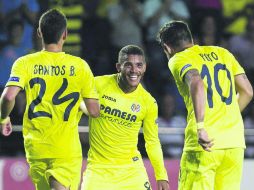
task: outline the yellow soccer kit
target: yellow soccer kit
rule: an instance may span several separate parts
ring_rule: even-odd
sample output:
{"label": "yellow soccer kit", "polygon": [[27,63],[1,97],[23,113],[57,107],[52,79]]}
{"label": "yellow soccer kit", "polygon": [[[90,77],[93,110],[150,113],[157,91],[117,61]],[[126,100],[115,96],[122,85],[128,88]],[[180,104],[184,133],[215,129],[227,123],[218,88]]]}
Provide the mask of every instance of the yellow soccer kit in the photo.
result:
{"label": "yellow soccer kit", "polygon": [[175,79],[177,87],[185,102],[188,111],[187,122],[188,123],[185,132],[185,144],[184,149],[185,151],[194,150],[202,150],[201,146],[199,146],[197,138],[197,130],[195,116],[191,97],[187,86],[184,81],[184,76],[186,72],[192,69],[197,69],[203,79],[206,91],[206,99],[207,97],[205,115],[205,128],[208,133],[210,138],[214,140],[214,144],[213,149],[238,148],[245,148],[244,135],[244,130],[242,117],[239,108],[235,91],[235,87],[234,76],[244,73],[243,69],[231,54],[226,50],[222,48],[211,46],[200,46],[196,45],[181,52],[176,54],[169,62],[169,67]]}
{"label": "yellow soccer kit", "polygon": [[[158,136],[158,127],[156,122],[158,109],[156,101],[154,99],[140,84],[135,91],[127,94],[120,89],[117,82],[118,74],[96,77],[95,81],[97,90],[99,94],[100,104],[101,106],[99,118],[89,118],[89,136],[90,148],[88,154],[88,165],[85,173],[84,182],[84,189],[96,188],[95,184],[91,185],[86,183],[86,181],[95,181],[92,176],[97,176],[90,173],[97,168],[111,168],[113,177],[118,173],[122,173],[122,168],[126,168],[125,175],[128,175],[128,168],[132,168],[135,164],[140,166],[139,161],[143,165],[141,156],[137,148],[138,136],[141,126],[143,126],[143,131],[146,144],[146,150],[155,172],[156,180],[168,180],[166,171],[164,167],[163,156],[160,142]],[[143,182],[142,187],[144,187],[144,182],[137,175],[136,182]],[[119,176],[118,180],[124,177]],[[142,171],[145,172],[144,166]],[[85,175],[89,174],[90,178]],[[111,188],[117,187],[113,185]],[[126,181],[122,181],[124,184]]]}
{"label": "yellow soccer kit", "polygon": [[[217,189],[221,190],[225,188],[220,188],[210,184],[217,184],[228,179],[236,182],[235,189],[239,189],[241,176],[241,168],[243,160],[243,150],[245,147],[243,122],[238,103],[236,94],[234,77],[239,74],[245,73],[243,69],[235,59],[233,55],[223,48],[212,46],[200,46],[196,45],[176,54],[169,60],[169,67],[175,79],[177,87],[185,102],[188,111],[187,120],[187,126],[185,130],[185,137],[184,152],[181,161],[181,166],[179,190],[197,189],[198,190],[204,189],[209,190]],[[207,132],[210,139],[214,139],[214,144],[212,148],[212,152],[203,152],[202,148],[198,143],[197,127],[196,122],[193,105],[187,84],[185,84],[184,79],[185,73],[192,69],[197,69],[199,72],[204,83],[206,96],[206,103],[204,123],[204,127]],[[233,168],[237,165],[240,167],[235,168],[236,173],[230,174],[232,164]],[[229,160],[234,160],[234,163]]]}
{"label": "yellow soccer kit", "polygon": [[15,63],[12,69],[10,78],[6,86],[19,86],[26,91],[27,104],[23,120],[23,129],[24,143],[27,159],[64,158],[82,158],[82,154],[78,131],[78,119],[77,115],[80,103],[83,98],[99,98],[95,89],[94,77],[87,63],[83,60],[77,57],[66,54],[62,52],[57,53],[53,52],[42,51],[19,58]]}
{"label": "yellow soccer kit", "polygon": [[242,173],[243,160],[244,154],[244,149],[236,148],[231,149],[225,149],[215,150],[211,152],[203,151],[184,151],[181,160],[181,168],[179,174],[179,181],[178,190],[240,190],[240,185]]}

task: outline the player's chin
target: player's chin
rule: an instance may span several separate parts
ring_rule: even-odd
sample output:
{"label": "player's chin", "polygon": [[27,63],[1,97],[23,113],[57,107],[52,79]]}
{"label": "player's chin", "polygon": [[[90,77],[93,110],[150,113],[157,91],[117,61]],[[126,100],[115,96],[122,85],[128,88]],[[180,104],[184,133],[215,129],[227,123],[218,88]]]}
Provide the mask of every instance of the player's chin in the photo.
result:
{"label": "player's chin", "polygon": [[129,86],[136,87],[139,85],[140,81],[141,80],[130,80],[128,81],[129,85]]}

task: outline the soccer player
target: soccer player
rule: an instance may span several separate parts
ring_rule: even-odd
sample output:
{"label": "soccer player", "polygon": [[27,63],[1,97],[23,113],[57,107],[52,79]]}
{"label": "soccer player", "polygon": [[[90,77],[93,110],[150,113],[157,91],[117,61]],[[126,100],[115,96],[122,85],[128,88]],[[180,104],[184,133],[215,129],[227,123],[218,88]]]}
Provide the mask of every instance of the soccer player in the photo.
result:
{"label": "soccer player", "polygon": [[99,110],[98,95],[95,89],[95,84],[93,75],[87,63],[78,57],[73,56],[62,52],[63,44],[67,36],[67,31],[66,27],[67,23],[66,18],[59,10],[52,9],[42,15],[39,21],[38,35],[42,38],[43,50],[36,53],[24,56],[16,60],[12,68],[11,75],[2,94],[0,108],[1,112],[0,119],[0,128],[3,135],[8,136],[12,130],[9,115],[15,103],[15,97],[21,89],[25,89],[27,102],[23,120],[23,132],[26,155],[27,160],[30,166],[30,174],[33,182],[37,190],[77,190],[80,182],[80,177],[82,161],[82,154],[78,131],[78,114],[80,103],[83,99],[89,112],[90,117],[99,117]]}
{"label": "soccer player", "polygon": [[241,112],[251,100],[253,95],[252,87],[245,74],[243,69],[239,64],[231,53],[224,48],[212,46],[204,46],[194,45],[191,33],[186,23],[179,21],[173,21],[164,25],[159,32],[159,40],[169,60],[168,65],[175,80],[179,91],[184,99],[188,111],[187,122],[187,126],[185,130],[185,140],[183,152],[181,160],[179,180],[179,190],[239,190],[241,178],[245,144],[244,137],[244,127]]}
{"label": "soccer player", "polygon": [[131,45],[127,45],[120,50],[118,60],[116,66],[118,74],[100,76],[95,78],[96,87],[99,94],[100,106],[100,117],[96,118],[89,117],[89,136],[90,148],[88,154],[88,162],[86,170],[83,177],[82,190],[150,190],[151,188],[145,168],[140,153],[137,148],[138,138],[138,134],[142,126],[145,140],[145,146],[150,160],[154,169],[157,182],[158,190],[169,190],[167,173],[164,164],[161,146],[158,136],[158,127],[156,122],[158,111],[157,104],[155,100],[143,87],[140,83],[146,69],[146,64],[143,50],[137,46]]}

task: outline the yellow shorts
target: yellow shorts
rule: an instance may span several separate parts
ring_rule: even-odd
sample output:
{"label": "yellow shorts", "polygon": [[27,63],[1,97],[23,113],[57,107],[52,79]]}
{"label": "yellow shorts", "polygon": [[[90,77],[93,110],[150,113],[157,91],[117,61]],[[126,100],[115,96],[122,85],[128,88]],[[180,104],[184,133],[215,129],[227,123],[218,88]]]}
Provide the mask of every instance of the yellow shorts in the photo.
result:
{"label": "yellow shorts", "polygon": [[61,184],[66,187],[70,187],[70,190],[78,190],[80,183],[81,176],[82,158],[68,158],[70,159],[63,158],[59,158],[57,159],[29,159],[28,162],[30,166],[30,170],[29,172],[33,182],[35,184],[36,190],[50,190],[49,183],[49,177],[51,176],[55,178]]}
{"label": "yellow shorts", "polygon": [[137,161],[133,164],[121,166],[109,166],[95,165],[89,166],[89,163],[83,175],[83,181],[81,186],[81,190],[137,190],[152,190],[148,178],[145,167],[144,166],[142,160],[141,161]]}
{"label": "yellow shorts", "polygon": [[240,190],[240,186],[242,173],[242,169],[244,156],[244,148],[233,148],[235,149],[214,150],[211,152],[201,151],[203,152],[195,152],[187,151],[183,153],[181,160],[179,176],[179,185],[178,190]]}

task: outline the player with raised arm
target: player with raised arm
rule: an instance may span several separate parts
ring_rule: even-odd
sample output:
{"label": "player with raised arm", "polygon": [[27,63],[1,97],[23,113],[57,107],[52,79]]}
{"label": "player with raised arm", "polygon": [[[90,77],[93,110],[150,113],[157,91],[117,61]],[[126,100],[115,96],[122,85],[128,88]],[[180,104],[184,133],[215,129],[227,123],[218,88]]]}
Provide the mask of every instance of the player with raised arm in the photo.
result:
{"label": "player with raised arm", "polygon": [[150,190],[151,188],[145,168],[140,153],[137,148],[138,136],[141,126],[143,129],[146,150],[155,172],[158,190],[169,190],[168,178],[164,164],[161,146],[158,136],[158,127],[156,121],[158,114],[158,108],[155,100],[143,87],[140,83],[146,69],[146,64],[143,50],[137,46],[131,45],[127,45],[120,50],[118,60],[116,66],[118,74],[100,76],[95,78],[96,87],[99,94],[100,106],[100,117],[96,118],[89,117],[89,136],[90,148],[88,154],[88,163],[83,177],[82,190],[119,190]]}
{"label": "player with raised arm", "polygon": [[179,21],[173,21],[164,25],[159,32],[159,40],[169,60],[168,65],[177,85],[178,89],[184,100],[188,111],[187,122],[187,126],[185,130],[185,139],[184,148],[181,160],[179,180],[179,190],[239,190],[241,178],[245,144],[244,135],[244,127],[241,112],[251,100],[253,95],[253,90],[251,85],[245,74],[243,69],[230,52],[223,48],[214,46],[204,46],[194,45],[191,33],[186,23]]}
{"label": "player with raised arm", "polygon": [[99,110],[98,95],[95,89],[95,84],[93,75],[87,63],[80,58],[62,52],[62,48],[67,35],[67,24],[66,17],[57,10],[53,9],[44,13],[39,20],[38,36],[42,38],[43,50],[32,54],[21,57],[14,63],[9,80],[1,97],[0,109],[1,113],[0,118],[0,124],[2,135],[9,136],[12,130],[9,115],[15,103],[15,97],[21,89],[25,89],[27,103],[23,121],[23,133],[26,156],[28,162],[30,166],[30,175],[37,190],[78,190],[80,179],[82,160],[82,154],[78,131],[78,114],[80,103],[84,99],[90,117],[99,117]]}

